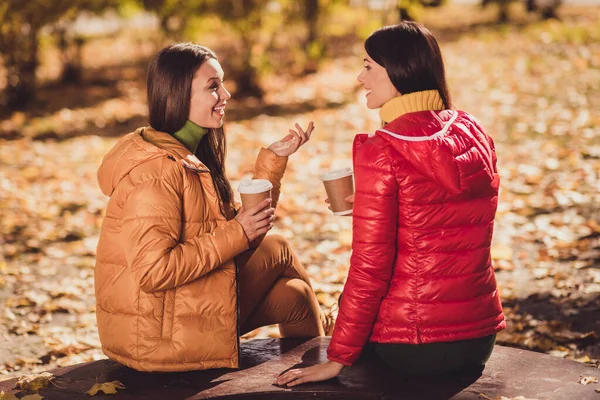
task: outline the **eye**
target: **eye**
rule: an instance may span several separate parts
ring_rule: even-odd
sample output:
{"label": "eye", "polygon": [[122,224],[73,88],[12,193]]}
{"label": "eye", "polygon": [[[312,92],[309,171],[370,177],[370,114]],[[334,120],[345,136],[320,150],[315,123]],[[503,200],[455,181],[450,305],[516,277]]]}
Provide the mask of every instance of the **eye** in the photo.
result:
{"label": "eye", "polygon": [[212,91],[216,91],[218,90],[220,86],[224,86],[224,84],[225,80],[223,78],[220,82],[216,82],[216,81],[209,86],[209,89]]}
{"label": "eye", "polygon": [[364,65],[364,67],[367,71],[371,70],[371,67],[368,65]]}

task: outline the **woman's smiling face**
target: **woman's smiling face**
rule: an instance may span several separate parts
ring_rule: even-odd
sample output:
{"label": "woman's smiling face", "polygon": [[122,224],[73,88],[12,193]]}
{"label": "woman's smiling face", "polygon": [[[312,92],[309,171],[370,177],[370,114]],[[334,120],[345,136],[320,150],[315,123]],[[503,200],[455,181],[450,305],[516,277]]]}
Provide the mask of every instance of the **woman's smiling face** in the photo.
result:
{"label": "woman's smiling face", "polygon": [[195,74],[192,82],[189,120],[204,128],[219,128],[223,125],[226,103],[231,97],[230,93],[226,90],[223,84],[224,73],[218,61],[214,58],[210,58],[202,64]]}
{"label": "woman's smiling face", "polygon": [[364,59],[364,68],[356,79],[363,84],[366,91],[367,105],[368,108],[373,109],[381,108],[385,103],[400,94],[391,81],[385,68],[377,63],[370,57],[367,54]]}

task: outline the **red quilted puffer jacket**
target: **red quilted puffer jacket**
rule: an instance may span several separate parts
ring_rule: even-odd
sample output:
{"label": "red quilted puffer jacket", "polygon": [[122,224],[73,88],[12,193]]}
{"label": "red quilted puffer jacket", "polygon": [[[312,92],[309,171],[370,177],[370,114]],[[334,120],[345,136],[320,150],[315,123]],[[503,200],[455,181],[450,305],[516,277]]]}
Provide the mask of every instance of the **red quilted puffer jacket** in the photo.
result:
{"label": "red quilted puffer jacket", "polygon": [[498,199],[499,179],[493,142],[471,115],[461,111],[443,110],[412,112],[401,116],[372,135],[356,135],[353,152],[356,192],[353,216],[353,238],[351,264],[335,329],[328,351],[329,359],[349,366],[357,360],[366,342],[419,344],[473,339],[493,334],[506,328],[490,254],[493,225]]}

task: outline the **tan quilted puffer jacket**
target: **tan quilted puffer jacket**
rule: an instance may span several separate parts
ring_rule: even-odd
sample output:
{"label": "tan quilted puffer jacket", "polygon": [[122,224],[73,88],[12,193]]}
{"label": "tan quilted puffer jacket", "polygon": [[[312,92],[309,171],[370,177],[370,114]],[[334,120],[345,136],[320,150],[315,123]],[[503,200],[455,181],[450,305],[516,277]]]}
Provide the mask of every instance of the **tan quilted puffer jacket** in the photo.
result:
{"label": "tan quilted puffer jacket", "polygon": [[[233,210],[228,210],[224,216],[219,206],[220,201],[207,168],[178,141],[170,135],[148,127],[140,129],[123,137],[105,157],[98,171],[98,180],[103,193],[110,197],[98,244],[95,277],[98,330],[104,353],[112,359],[137,370],[146,371],[175,371],[238,367],[239,353],[237,290],[235,256],[249,248],[242,226],[233,217]],[[266,149],[261,149],[255,167],[255,178],[269,179],[274,185],[272,195],[275,205],[279,195],[280,184],[288,159],[278,156]]]}

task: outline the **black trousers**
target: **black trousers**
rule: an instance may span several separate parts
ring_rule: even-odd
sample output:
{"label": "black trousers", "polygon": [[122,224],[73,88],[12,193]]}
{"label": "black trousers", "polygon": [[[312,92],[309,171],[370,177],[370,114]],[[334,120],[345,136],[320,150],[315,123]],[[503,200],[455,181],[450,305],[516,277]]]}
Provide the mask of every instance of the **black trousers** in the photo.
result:
{"label": "black trousers", "polygon": [[496,334],[480,338],[449,342],[440,342],[416,345],[391,343],[377,343],[371,342],[366,344],[361,357],[362,360],[377,358],[402,373],[409,375],[433,375],[469,372],[477,373],[482,371],[485,364],[491,355],[494,347]]}

